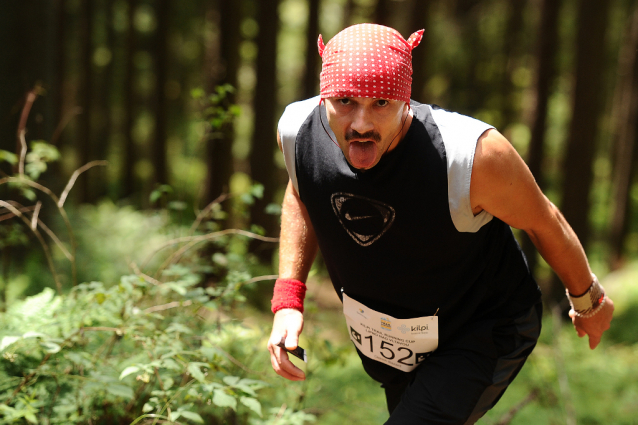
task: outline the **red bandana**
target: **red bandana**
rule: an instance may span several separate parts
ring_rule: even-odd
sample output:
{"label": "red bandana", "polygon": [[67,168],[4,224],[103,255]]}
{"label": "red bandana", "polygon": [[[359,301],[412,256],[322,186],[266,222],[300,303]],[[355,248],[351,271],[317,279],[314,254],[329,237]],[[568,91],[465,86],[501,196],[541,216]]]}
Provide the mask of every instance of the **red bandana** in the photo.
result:
{"label": "red bandana", "polygon": [[409,103],[411,91],[412,59],[411,51],[421,42],[423,30],[415,31],[406,42],[399,32],[389,27],[373,24],[359,24],[343,29],[324,46],[321,34],[318,40],[319,53],[322,58],[322,71],[320,77],[321,88],[320,93],[322,99],[334,97],[361,97],[399,100]]}

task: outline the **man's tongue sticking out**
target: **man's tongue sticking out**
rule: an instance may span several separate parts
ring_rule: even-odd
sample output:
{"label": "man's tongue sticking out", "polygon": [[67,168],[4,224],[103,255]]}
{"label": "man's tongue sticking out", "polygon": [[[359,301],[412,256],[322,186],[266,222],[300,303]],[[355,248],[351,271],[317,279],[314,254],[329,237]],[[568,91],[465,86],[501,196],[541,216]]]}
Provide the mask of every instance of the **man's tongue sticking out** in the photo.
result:
{"label": "man's tongue sticking out", "polygon": [[377,144],[372,141],[353,141],[349,143],[349,156],[352,166],[358,169],[366,169],[373,166],[377,157]]}

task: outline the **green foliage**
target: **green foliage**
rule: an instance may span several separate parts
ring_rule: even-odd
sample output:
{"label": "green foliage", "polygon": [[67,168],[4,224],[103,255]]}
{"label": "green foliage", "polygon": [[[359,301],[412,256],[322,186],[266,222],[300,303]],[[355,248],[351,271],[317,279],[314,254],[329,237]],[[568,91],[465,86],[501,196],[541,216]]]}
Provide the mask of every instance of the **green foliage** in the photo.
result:
{"label": "green foliage", "polygon": [[59,152],[55,146],[49,144],[42,140],[31,141],[31,150],[27,153],[26,158],[25,172],[34,180],[37,180],[43,172],[47,171],[47,164],[58,160],[60,156]]}

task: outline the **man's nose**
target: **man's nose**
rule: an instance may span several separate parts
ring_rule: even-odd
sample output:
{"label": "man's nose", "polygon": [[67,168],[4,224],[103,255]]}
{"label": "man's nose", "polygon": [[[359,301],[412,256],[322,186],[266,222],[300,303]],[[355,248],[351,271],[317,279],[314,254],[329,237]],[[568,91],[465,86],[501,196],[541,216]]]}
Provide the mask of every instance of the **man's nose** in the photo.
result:
{"label": "man's nose", "polygon": [[372,118],[366,108],[362,107],[358,107],[354,112],[353,121],[352,119],[351,128],[359,133],[364,133],[370,131],[374,129],[374,124]]}

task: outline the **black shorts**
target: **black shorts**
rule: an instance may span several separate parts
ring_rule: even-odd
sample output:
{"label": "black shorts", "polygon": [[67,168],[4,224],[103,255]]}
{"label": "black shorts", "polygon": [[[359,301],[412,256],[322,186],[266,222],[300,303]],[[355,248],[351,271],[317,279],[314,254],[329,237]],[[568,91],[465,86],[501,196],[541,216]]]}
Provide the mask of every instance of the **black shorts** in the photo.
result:
{"label": "black shorts", "polygon": [[539,303],[530,310],[512,319],[484,320],[468,325],[460,336],[437,350],[414,371],[406,373],[365,357],[359,352],[365,370],[374,379],[382,383],[391,415],[385,425],[415,425],[419,424],[438,425],[452,425],[473,424],[495,405],[520,370],[535,346],[541,330],[542,305]]}

